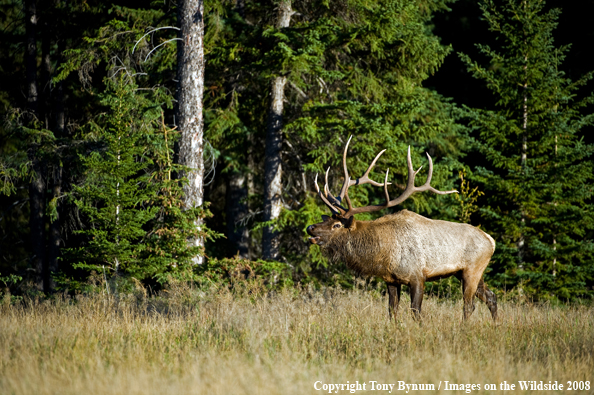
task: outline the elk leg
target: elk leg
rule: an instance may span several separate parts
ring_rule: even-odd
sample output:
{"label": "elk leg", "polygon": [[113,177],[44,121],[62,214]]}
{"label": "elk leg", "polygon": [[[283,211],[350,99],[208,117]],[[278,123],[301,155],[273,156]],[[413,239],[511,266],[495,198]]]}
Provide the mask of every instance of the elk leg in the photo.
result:
{"label": "elk leg", "polygon": [[389,299],[389,317],[390,319],[394,318],[395,320],[397,314],[398,308],[401,292],[401,284],[387,284]]}
{"label": "elk leg", "polygon": [[497,299],[495,294],[490,290],[488,288],[484,282],[482,276],[479,282],[476,295],[485,303],[486,303],[492,315],[494,322],[497,318]]}
{"label": "elk leg", "polygon": [[473,312],[475,308],[474,303],[474,298],[477,292],[478,282],[470,276],[463,272],[463,279],[462,283],[463,289],[464,309],[463,316],[464,320],[467,320]]}
{"label": "elk leg", "polygon": [[414,282],[409,283],[411,298],[411,308],[414,314],[416,319],[420,319],[421,309],[424,291],[424,281]]}

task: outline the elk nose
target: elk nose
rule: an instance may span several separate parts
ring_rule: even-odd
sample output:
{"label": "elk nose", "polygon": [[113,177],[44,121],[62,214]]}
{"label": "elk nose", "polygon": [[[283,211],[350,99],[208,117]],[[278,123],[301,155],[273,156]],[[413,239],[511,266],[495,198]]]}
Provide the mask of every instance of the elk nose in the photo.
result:
{"label": "elk nose", "polygon": [[315,229],[315,225],[311,225],[307,227],[307,234],[308,232],[311,236],[312,235],[312,231]]}

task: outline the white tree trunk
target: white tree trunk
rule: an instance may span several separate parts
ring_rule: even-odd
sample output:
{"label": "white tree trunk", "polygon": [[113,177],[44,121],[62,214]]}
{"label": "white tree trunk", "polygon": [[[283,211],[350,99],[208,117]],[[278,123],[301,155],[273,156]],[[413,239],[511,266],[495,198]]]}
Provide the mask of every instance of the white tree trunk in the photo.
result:
{"label": "white tree trunk", "polygon": [[[204,5],[203,0],[178,0],[178,19],[181,39],[178,43],[178,96],[177,121],[181,136],[179,147],[179,163],[191,169],[186,175],[188,183],[184,189],[184,201],[186,208],[198,207],[203,204],[204,165],[203,160],[204,139],[203,132],[203,107],[202,103],[204,86],[204,53],[203,48],[204,26]],[[194,245],[204,247],[204,241],[202,237],[190,241]],[[200,265],[203,261],[203,255],[194,258],[194,263]],[[196,226],[198,230],[202,225],[202,221],[197,221]]]}
{"label": "white tree trunk", "polygon": [[[265,151],[265,174],[264,197],[264,221],[270,221],[278,218],[282,208],[281,196],[282,192],[282,185],[281,181],[282,173],[281,157],[282,139],[282,124],[284,93],[284,89],[287,81],[286,77],[278,76],[271,83],[271,104],[267,124]],[[279,233],[269,226],[264,229],[262,250],[264,259],[274,260],[278,258],[279,252]],[[291,17],[293,13],[290,0],[283,0],[279,5],[277,28],[285,28],[289,26]]]}

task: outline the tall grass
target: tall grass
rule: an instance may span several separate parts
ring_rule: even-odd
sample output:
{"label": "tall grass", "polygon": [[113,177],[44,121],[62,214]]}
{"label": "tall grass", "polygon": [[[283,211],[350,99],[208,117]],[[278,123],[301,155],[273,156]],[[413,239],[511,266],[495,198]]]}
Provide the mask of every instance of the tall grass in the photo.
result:
{"label": "tall grass", "polygon": [[[407,308],[410,301],[404,295],[397,322],[387,320],[387,297],[361,290],[289,290],[274,294],[247,289],[232,293],[226,290],[206,294],[178,284],[160,297],[149,298],[141,292],[116,299],[99,295],[56,299],[52,301],[26,301],[16,305],[2,304],[0,323],[0,394],[286,394],[323,393],[314,390],[314,382],[335,383],[376,381],[380,383],[433,383],[437,389],[439,382],[484,384],[515,383],[520,380],[555,381],[591,381],[594,385],[594,314],[591,306],[535,306],[500,303],[500,322],[494,324],[486,307],[477,301],[477,309],[468,323],[461,322],[462,301],[443,301],[429,297],[424,300],[422,322],[415,322]],[[472,393],[491,393],[483,390]]]}

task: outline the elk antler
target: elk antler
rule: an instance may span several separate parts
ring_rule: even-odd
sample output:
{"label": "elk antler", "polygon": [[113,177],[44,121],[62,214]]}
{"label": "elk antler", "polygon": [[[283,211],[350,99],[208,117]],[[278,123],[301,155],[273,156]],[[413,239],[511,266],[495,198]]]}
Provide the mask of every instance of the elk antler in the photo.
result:
{"label": "elk antler", "polygon": [[[333,213],[347,218],[360,213],[377,211],[398,205],[402,203],[413,194],[417,192],[429,191],[441,195],[459,192],[455,190],[447,191],[440,191],[432,187],[430,183],[432,176],[433,166],[432,159],[428,153],[429,167],[426,183],[419,187],[414,186],[415,177],[422,167],[415,171],[412,165],[410,150],[410,145],[407,152],[408,178],[406,187],[400,196],[393,200],[390,200],[387,186],[391,184],[388,181],[389,168],[386,172],[384,183],[379,183],[369,179],[368,175],[381,155],[385,152],[385,149],[378,154],[361,177],[355,180],[351,180],[348,171],[346,162],[347,151],[352,135],[347,142],[343,155],[344,183],[338,196],[333,196],[330,192],[328,186],[328,173],[330,168],[327,169],[325,176],[324,194],[321,192],[317,183],[317,173],[315,180],[316,189],[320,197]],[[354,208],[348,195],[348,190],[351,185],[371,184],[375,186],[383,186],[386,203],[383,205],[376,205]],[[348,209],[345,209],[342,205],[342,200],[346,200]]]}

